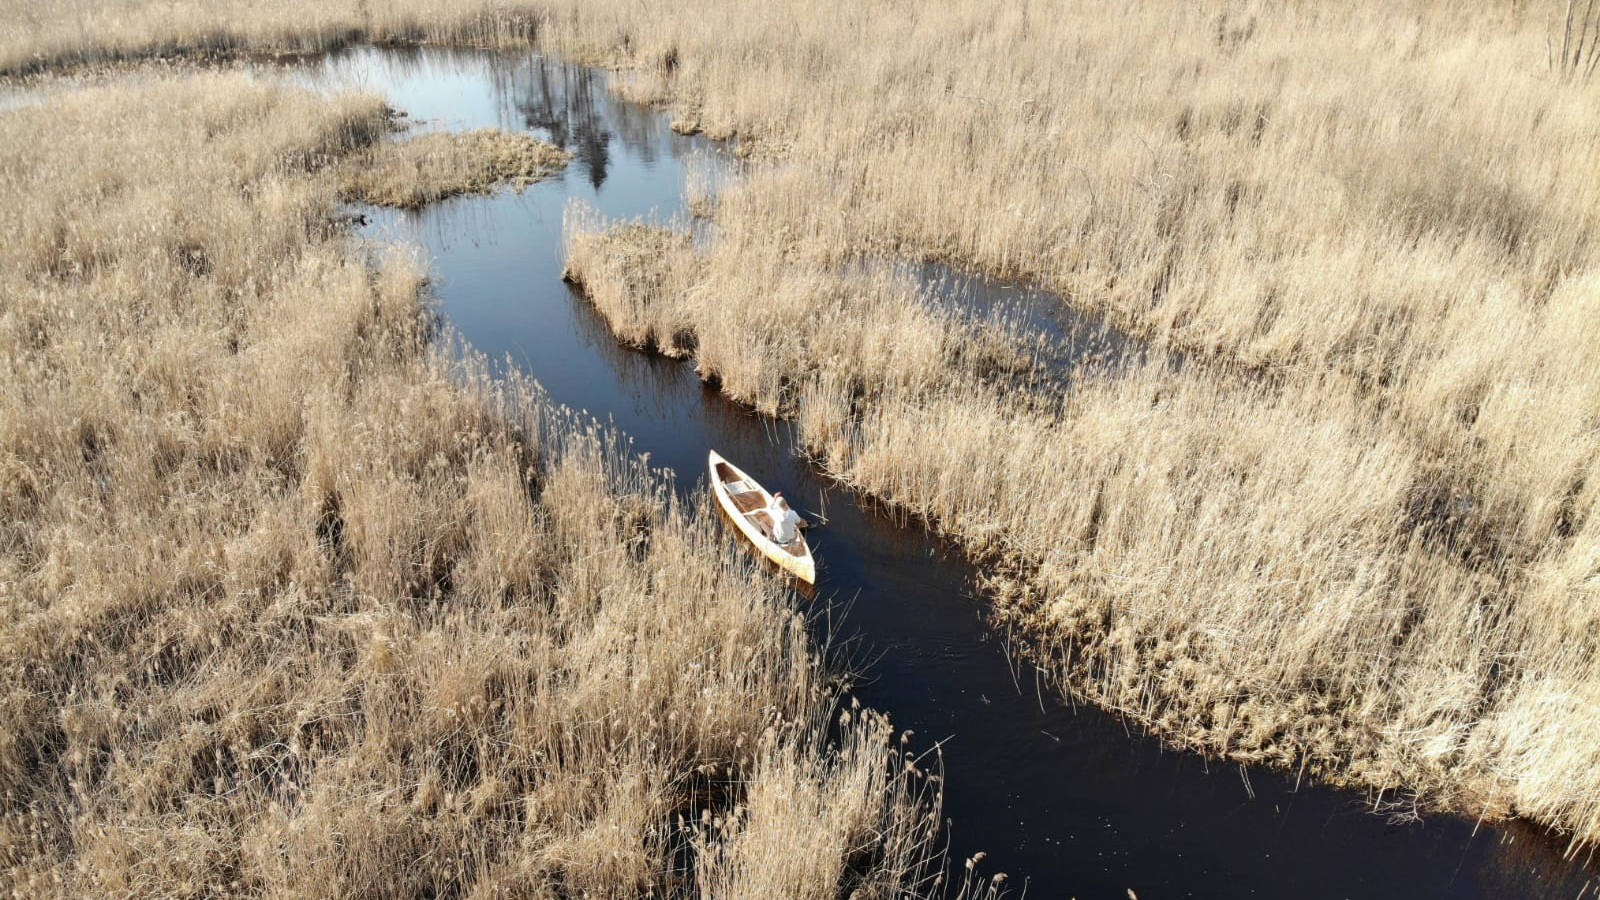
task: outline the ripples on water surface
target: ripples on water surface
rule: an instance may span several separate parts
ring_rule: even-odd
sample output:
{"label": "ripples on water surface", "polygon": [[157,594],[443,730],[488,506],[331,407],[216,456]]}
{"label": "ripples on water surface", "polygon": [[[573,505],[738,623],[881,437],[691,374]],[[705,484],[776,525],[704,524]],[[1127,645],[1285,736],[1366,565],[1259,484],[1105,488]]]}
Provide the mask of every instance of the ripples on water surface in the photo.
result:
{"label": "ripples on water surface", "polygon": [[[516,193],[448,201],[418,214],[376,210],[360,233],[370,240],[420,246],[432,265],[442,312],[475,349],[533,375],[556,401],[614,422],[653,463],[676,471],[679,488],[691,491],[702,478],[707,448],[716,448],[763,481],[829,516],[817,538],[820,600],[840,605],[833,618],[872,663],[860,699],[886,712],[923,747],[942,741],[953,859],[987,850],[989,871],[1005,871],[1033,897],[1126,898],[1130,887],[1142,898],[1574,898],[1594,892],[1592,872],[1560,858],[1560,846],[1524,826],[1493,828],[1451,816],[1392,821],[1370,813],[1364,795],[1305,785],[1282,773],[1208,762],[1130,733],[1114,718],[1037,690],[1033,670],[1012,663],[968,590],[972,570],[951,547],[914,527],[901,527],[833,486],[792,453],[789,426],[756,417],[701,385],[689,365],[620,349],[596,314],[560,280],[562,214],[569,200],[583,200],[611,217],[681,218],[683,181],[690,168],[729,165],[714,143],[672,133],[665,114],[611,97],[606,73],[530,54],[355,48],[296,70],[292,78],[326,88],[357,86],[380,92],[423,127],[526,129],[577,154],[564,175]],[[930,268],[923,277],[949,286],[946,301],[986,310],[998,304],[1051,336],[1082,329],[1047,296]],[[1117,354],[1126,350],[1114,335],[1105,338]]]}

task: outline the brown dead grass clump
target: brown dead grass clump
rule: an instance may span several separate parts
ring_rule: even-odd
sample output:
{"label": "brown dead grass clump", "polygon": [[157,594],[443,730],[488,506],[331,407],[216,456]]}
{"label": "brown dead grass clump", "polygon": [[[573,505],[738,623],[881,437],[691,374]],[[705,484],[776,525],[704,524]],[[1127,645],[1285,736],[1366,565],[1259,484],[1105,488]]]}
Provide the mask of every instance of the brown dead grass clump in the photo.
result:
{"label": "brown dead grass clump", "polygon": [[956,379],[1026,370],[1031,358],[1003,323],[969,321],[926,300],[906,274],[888,265],[865,265],[848,274],[794,263],[794,251],[764,236],[725,230],[718,239],[718,252],[707,256],[695,251],[686,235],[642,223],[624,224],[611,231],[589,211],[577,207],[568,213],[566,278],[580,283],[622,342],[678,357],[693,354],[702,377],[716,377],[727,395],[769,414],[793,414],[804,390],[819,382],[853,400],[886,392],[930,393]]}
{"label": "brown dead grass clump", "polygon": [[573,154],[531,136],[489,129],[466,132],[433,132],[399,141],[383,142],[349,164],[344,194],[347,199],[387,206],[414,209],[452,196],[489,193],[504,183],[519,191],[560,171]]}
{"label": "brown dead grass clump", "polygon": [[835,723],[837,688],[787,596],[728,548],[710,516],[682,508],[659,482],[591,426],[557,415],[526,386],[492,384],[435,346],[418,264],[402,255],[370,261],[333,223],[344,172],[387,135],[375,97],[318,97],[232,75],[123,80],[0,116],[0,509],[0,880],[13,896],[325,897],[672,896],[902,896],[925,885],[938,789],[892,747],[885,721],[862,711]]}
{"label": "brown dead grass clump", "polygon": [[546,17],[537,5],[486,0],[446,3],[429,0],[326,0],[262,3],[245,0],[55,0],[47,4],[10,0],[0,6],[0,75],[28,75],[68,67],[167,57],[219,57],[243,52],[316,53],[362,41],[389,44],[425,41],[482,46],[525,46],[541,31]]}

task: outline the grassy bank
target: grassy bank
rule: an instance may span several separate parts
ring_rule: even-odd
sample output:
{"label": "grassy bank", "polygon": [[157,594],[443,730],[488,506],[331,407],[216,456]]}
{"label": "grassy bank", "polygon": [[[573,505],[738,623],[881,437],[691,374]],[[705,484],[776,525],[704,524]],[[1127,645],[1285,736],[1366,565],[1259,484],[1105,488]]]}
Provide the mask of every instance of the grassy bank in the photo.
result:
{"label": "grassy bank", "polygon": [[901,757],[882,718],[856,711],[837,721],[836,686],[788,598],[729,549],[709,517],[678,506],[659,482],[587,425],[553,413],[531,389],[492,382],[435,345],[419,265],[401,255],[368,260],[334,222],[349,172],[387,139],[386,113],[375,97],[319,97],[230,74],[124,79],[0,116],[0,514],[0,879],[15,897],[148,896],[404,897],[581,896],[898,896],[927,887],[938,790]]}
{"label": "grassy bank", "polygon": [[[415,0],[281,5],[71,1],[53,16],[16,2],[3,7],[0,67],[10,72],[180,49],[307,49],[355,39],[525,41],[628,67],[627,96],[671,105],[682,129],[734,136],[760,167],[715,207],[721,242],[700,255],[679,238],[635,230],[573,243],[573,270],[624,338],[695,357],[734,397],[800,418],[815,449],[845,477],[931,517],[991,558],[1000,606],[1071,686],[1148,722],[1173,740],[1495,814],[1515,812],[1590,841],[1600,838],[1600,762],[1594,712],[1600,690],[1600,380],[1589,356],[1600,335],[1596,90],[1569,55],[1564,3],[1370,2],[1293,3],[912,5],[562,3],[432,5]],[[946,259],[1041,282],[1157,344],[1185,348],[1205,365],[1081,379],[1065,398],[993,387],[1015,362],[953,325],[888,276],[841,277],[839,266],[867,254]]]}
{"label": "grassy bank", "polygon": [[[1353,3],[1008,7],[863,7],[821,16],[808,4],[783,4],[712,30],[694,15],[663,13],[623,90],[633,98],[673,104],[683,125],[733,135],[760,164],[714,208],[720,243],[655,280],[656,264],[630,258],[625,233],[573,238],[574,271],[615,324],[667,314],[686,345],[708,332],[755,335],[754,346],[695,355],[733,396],[798,416],[814,451],[845,478],[933,519],[989,558],[1001,611],[1070,687],[1146,722],[1173,741],[1249,760],[1266,760],[1472,812],[1524,815],[1590,843],[1600,837],[1600,758],[1593,751],[1600,686],[1600,383],[1588,351],[1600,335],[1596,85],[1546,61],[1545,38],[1561,7]],[[872,364],[839,359],[804,302],[782,303],[865,254],[947,259],[1041,282],[1154,344],[1182,348],[1203,365],[1080,378],[1064,398],[993,389],[950,353],[909,351],[881,378]],[[866,298],[825,312],[869,333],[896,316]],[[877,286],[831,284],[824,296],[879,298]],[[943,347],[937,328],[909,342]],[[957,370],[928,379],[928,359]],[[632,310],[606,297],[632,292]]]}
{"label": "grassy bank", "polygon": [[571,158],[572,154],[529,136],[489,128],[465,133],[431,132],[405,140],[384,142],[351,161],[346,169],[344,198],[353,201],[413,210],[452,196],[487,194],[505,184],[517,190],[557,173]]}
{"label": "grassy bank", "polygon": [[997,611],[1068,688],[1139,720],[1177,744],[1246,761],[1274,763],[1422,802],[1495,816],[1515,812],[1592,840],[1600,773],[1593,757],[1595,610],[1570,604],[1564,579],[1593,543],[1558,543],[1522,566],[1460,553],[1469,541],[1417,497],[1430,462],[1394,423],[1330,382],[1273,384],[1193,365],[1180,372],[1152,362],[1125,372],[1081,371],[1064,397],[1039,395],[1014,376],[1025,358],[975,351],[990,334],[937,310],[912,283],[886,272],[847,272],[813,260],[765,227],[770,218],[743,219],[741,187],[721,207],[716,240],[701,251],[673,233],[632,224],[611,228],[582,214],[569,219],[568,270],[625,342],[693,354],[700,372],[741,402],[797,419],[806,445],[838,476],[938,524],[984,560]]}

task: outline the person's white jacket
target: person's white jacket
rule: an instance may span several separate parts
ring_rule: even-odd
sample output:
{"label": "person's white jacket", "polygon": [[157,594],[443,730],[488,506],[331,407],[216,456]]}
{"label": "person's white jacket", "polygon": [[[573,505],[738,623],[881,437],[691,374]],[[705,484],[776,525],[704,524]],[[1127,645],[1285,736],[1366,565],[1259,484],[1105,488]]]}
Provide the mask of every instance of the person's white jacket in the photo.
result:
{"label": "person's white jacket", "polygon": [[800,519],[797,513],[785,505],[780,498],[775,497],[767,511],[774,523],[773,530],[773,540],[780,545],[786,545],[793,542],[796,537]]}

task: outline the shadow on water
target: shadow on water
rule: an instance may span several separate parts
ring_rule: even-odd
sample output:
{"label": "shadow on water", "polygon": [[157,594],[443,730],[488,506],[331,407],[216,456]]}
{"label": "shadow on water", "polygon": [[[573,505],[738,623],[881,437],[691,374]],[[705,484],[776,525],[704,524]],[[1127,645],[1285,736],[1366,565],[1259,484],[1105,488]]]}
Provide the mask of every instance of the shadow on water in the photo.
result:
{"label": "shadow on water", "polygon": [[[570,199],[586,200],[608,216],[679,215],[685,167],[693,156],[717,152],[708,142],[671,133],[665,115],[612,98],[605,73],[530,55],[358,48],[325,58],[296,77],[327,87],[354,84],[383,91],[392,104],[437,127],[520,127],[575,149],[581,160],[561,177],[517,193],[449,201],[417,216],[378,211],[360,233],[369,240],[420,245],[430,258],[443,311],[459,334],[492,359],[504,359],[541,381],[553,399],[614,423],[653,464],[673,469],[682,491],[703,487],[706,450],[714,447],[809,512],[825,512],[829,523],[811,534],[820,564],[819,598],[842,605],[842,627],[874,662],[857,695],[915,733],[917,745],[943,744],[953,860],[985,849],[991,865],[1036,897],[1125,898],[1130,888],[1143,898],[1408,898],[1575,897],[1593,889],[1594,873],[1562,859],[1557,843],[1525,826],[1489,827],[1451,816],[1391,820],[1372,814],[1363,794],[1295,784],[1291,774],[1242,768],[1171,751],[1092,708],[1073,708],[1006,653],[1005,636],[988,627],[981,604],[966,593],[975,573],[957,550],[918,527],[898,523],[827,480],[794,453],[790,425],[760,418],[702,386],[689,365],[620,349],[585,301],[560,280],[562,211]],[[947,270],[924,272],[970,305],[1021,301],[1026,315],[1066,336],[1076,325],[1038,294],[1023,296]],[[1139,351],[1106,334],[1118,359]]]}

